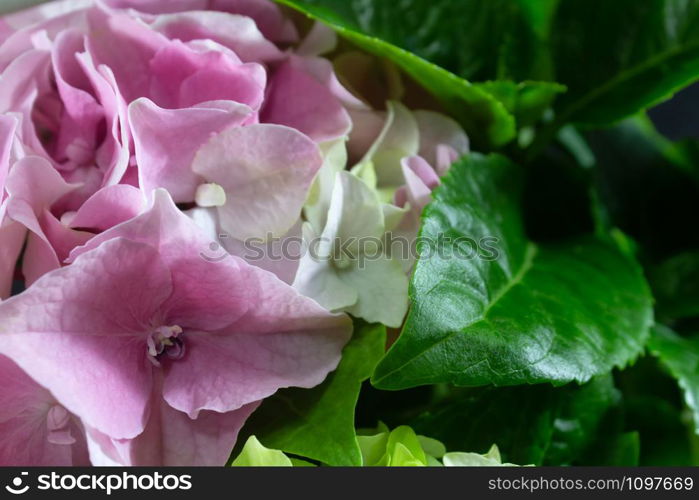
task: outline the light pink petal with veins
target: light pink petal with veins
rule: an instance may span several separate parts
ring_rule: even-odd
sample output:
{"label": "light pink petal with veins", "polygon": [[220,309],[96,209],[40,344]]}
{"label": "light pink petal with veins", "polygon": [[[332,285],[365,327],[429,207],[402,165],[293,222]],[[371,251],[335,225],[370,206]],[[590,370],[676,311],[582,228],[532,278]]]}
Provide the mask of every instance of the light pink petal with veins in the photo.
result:
{"label": "light pink petal with veins", "polygon": [[323,381],[329,372],[335,369],[339,361],[342,348],[351,336],[351,322],[347,316],[330,314],[315,302],[301,295],[294,289],[280,282],[273,274],[248,265],[245,286],[254,293],[249,310],[244,316],[212,335],[192,333],[188,340],[188,363],[173,363],[166,373],[163,390],[166,401],[175,408],[194,417],[202,410],[229,411],[269,396],[282,387],[314,387]]}
{"label": "light pink petal with veins", "polygon": [[191,168],[208,182],[222,186],[226,193],[226,203],[218,209],[221,227],[229,236],[243,241],[248,238],[262,238],[266,240],[270,236],[283,236],[298,220],[312,182],[322,163],[322,156],[316,144],[303,134],[291,128],[279,125],[260,124],[244,127],[230,127],[214,137],[198,151]]}
{"label": "light pink petal with veins", "polygon": [[139,99],[129,106],[129,118],[134,138],[137,163],[139,167],[140,185],[147,197],[158,187],[168,190],[176,202],[192,202],[197,188],[203,181],[200,175],[192,171],[192,161],[198,149],[208,141],[210,137],[230,126],[242,124],[252,113],[251,109],[243,105],[228,101],[217,102],[218,107],[200,107],[175,110],[167,110],[159,107],[147,99]]}
{"label": "light pink petal with veins", "polygon": [[79,416],[85,423],[115,438],[133,438],[144,430],[147,416],[146,407],[151,391],[153,365],[146,358],[146,335],[163,301],[171,294],[172,286],[169,272],[155,250],[149,246],[116,238],[78,259],[71,265],[47,274],[22,293],[0,304],[0,352],[10,357],[37,382],[52,392],[65,408]]}
{"label": "light pink petal with veins", "polygon": [[231,323],[247,312],[251,295],[247,287],[233,285],[243,282],[242,262],[236,259],[229,259],[224,263],[209,262],[203,257],[208,250],[210,242],[193,222],[176,207],[165,190],[156,190],[152,207],[139,216],[94,237],[84,246],[74,250],[70,257],[69,263],[81,255],[115,238],[123,238],[148,245],[158,250],[161,259],[170,270],[171,279],[176,290],[162,305],[163,313],[168,317],[169,325],[177,325],[183,328],[190,327],[213,331]]}

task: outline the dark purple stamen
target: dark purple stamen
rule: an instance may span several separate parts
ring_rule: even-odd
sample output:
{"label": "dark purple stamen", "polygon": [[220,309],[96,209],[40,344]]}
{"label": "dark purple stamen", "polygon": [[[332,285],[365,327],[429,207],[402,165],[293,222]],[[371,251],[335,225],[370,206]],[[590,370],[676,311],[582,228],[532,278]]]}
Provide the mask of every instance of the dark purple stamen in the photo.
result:
{"label": "dark purple stamen", "polygon": [[185,346],[182,329],[178,326],[165,326],[157,328],[148,335],[147,342],[147,352],[149,360],[156,366],[160,366],[161,359],[165,358],[173,360],[178,360],[183,358],[185,354]]}
{"label": "dark purple stamen", "polygon": [[158,357],[166,356],[170,359],[174,360],[178,360],[183,358],[185,353],[185,345],[181,335],[179,337],[171,338],[172,345],[166,346],[163,352]]}

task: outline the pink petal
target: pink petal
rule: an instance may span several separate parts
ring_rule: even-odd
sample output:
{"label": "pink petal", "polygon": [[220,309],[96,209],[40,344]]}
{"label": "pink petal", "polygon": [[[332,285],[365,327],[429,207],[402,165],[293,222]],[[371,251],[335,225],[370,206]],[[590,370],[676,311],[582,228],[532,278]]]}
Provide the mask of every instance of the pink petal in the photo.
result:
{"label": "pink petal", "polygon": [[301,56],[311,57],[320,55],[331,52],[337,47],[337,35],[333,29],[323,23],[316,20],[308,33],[298,47],[296,53]]}
{"label": "pink petal", "polygon": [[239,431],[248,417],[260,403],[253,403],[233,412],[222,413],[210,412],[201,412],[197,419],[190,419],[187,415],[171,408],[158,393],[152,398],[150,417],[144,433],[131,440],[115,440],[94,430],[89,430],[92,463],[96,465],[129,466],[220,466],[225,465],[234,446]]}
{"label": "pink petal", "polygon": [[255,20],[258,27],[267,39],[279,43],[291,43],[296,42],[298,38],[298,34],[294,25],[291,21],[284,16],[278,6],[274,3],[267,0],[211,0],[211,9],[224,11],[249,17]]}
{"label": "pink petal", "polygon": [[8,115],[0,115],[0,203],[4,198],[4,193],[5,183],[9,170],[10,156],[18,123],[16,118]]}
{"label": "pink petal", "polygon": [[356,164],[365,156],[380,135],[387,119],[386,113],[372,110],[363,110],[359,109],[350,111],[353,127],[347,145],[350,164]]}
{"label": "pink petal", "polygon": [[26,228],[22,225],[16,222],[9,220],[2,221],[2,216],[0,216],[0,301],[6,298],[10,295],[16,265],[25,240],[26,232]]}
{"label": "pink petal", "polygon": [[126,171],[130,157],[130,140],[127,115],[125,102],[117,86],[114,75],[108,67],[102,65],[98,71],[93,59],[89,53],[77,53],[76,57],[81,67],[89,80],[93,90],[103,110],[107,129],[106,137],[96,151],[96,162],[101,171],[105,173],[102,185],[109,185],[119,183],[122,179]]}
{"label": "pink petal", "polygon": [[62,429],[55,429],[63,433],[65,444],[58,444],[50,433],[50,417],[54,409],[62,409],[52,395],[45,389],[36,383],[9,358],[0,354],[0,378],[3,382],[0,391],[0,458],[1,466],[55,466],[88,465],[86,443],[83,432],[75,418],[67,414],[64,422],[60,422]]}
{"label": "pink petal", "polygon": [[37,101],[37,96],[47,94],[50,88],[49,72],[50,68],[50,58],[48,52],[41,50],[31,50],[22,54],[12,61],[0,76],[0,113],[14,112],[18,113],[19,123],[17,135],[21,138],[24,148],[43,156],[47,156],[37,134],[32,116],[32,112]]}
{"label": "pink petal", "polygon": [[406,190],[407,200],[410,204],[411,210],[419,214],[425,206],[429,203],[431,195],[431,189],[427,186],[425,184],[420,177],[404,164],[404,174],[406,181]]}
{"label": "pink petal", "polygon": [[86,42],[88,51],[96,66],[105,65],[111,70],[126,102],[130,102],[141,96],[148,96],[151,79],[150,62],[158,50],[166,46],[169,42],[165,37],[149,28],[143,23],[125,14],[119,13],[108,13],[102,9],[96,8],[89,11],[88,16],[90,31]]}
{"label": "pink petal", "polygon": [[243,123],[252,113],[249,107],[231,102],[218,102],[220,108],[202,107],[174,110],[167,110],[159,107],[147,99],[139,99],[129,106],[129,119],[133,132],[136,154],[136,160],[139,167],[140,185],[147,196],[155,189],[161,187],[168,190],[176,202],[193,202],[197,186],[203,182],[200,176],[192,171],[191,166],[195,153],[213,135],[230,126]]}
{"label": "pink petal", "polygon": [[144,209],[144,200],[142,192],[133,186],[123,185],[113,185],[101,189],[84,203],[70,222],[70,226],[74,228],[82,228],[99,231],[103,231],[135,217]]}
{"label": "pink petal", "polygon": [[452,146],[441,144],[436,147],[436,162],[435,167],[439,176],[445,176],[451,165],[461,156]]}
{"label": "pink petal", "polygon": [[67,184],[46,160],[38,157],[26,157],[15,164],[7,180],[7,191],[10,196],[7,201],[7,215],[31,231],[23,261],[23,268],[26,280],[29,285],[44,274],[60,266],[61,262],[75,246],[82,245],[92,235],[75,231],[61,224],[49,210],[60,199],[74,190],[77,186]]}
{"label": "pink petal", "polygon": [[0,19],[0,46],[13,34],[15,30],[3,19]]}
{"label": "pink petal", "polygon": [[157,14],[173,13],[192,10],[205,10],[207,7],[208,0],[169,0],[165,1],[161,0],[103,0],[104,3],[110,7],[117,9],[134,9],[144,13]]}
{"label": "pink petal", "polygon": [[458,157],[468,153],[469,149],[469,139],[459,124],[452,119],[442,114],[430,111],[424,111],[420,110],[413,113],[418,125],[420,136],[420,146],[419,155],[423,157],[428,163],[435,166],[439,165],[438,150],[439,146],[446,146],[455,151]]}
{"label": "pink petal", "polygon": [[3,17],[2,21],[15,30],[0,46],[0,71],[4,71],[6,67],[23,53],[34,48],[34,40],[37,34],[43,33],[47,39],[52,40],[61,32],[75,28],[84,30],[86,26],[85,8],[91,4],[93,0],[64,0],[50,2],[31,9],[25,10]]}
{"label": "pink petal", "polygon": [[291,284],[295,278],[303,251],[302,224],[301,219],[281,238],[265,242],[261,240],[244,242],[228,236],[221,236],[221,232],[218,214],[216,208],[202,208],[198,207],[185,212],[214,243],[210,250],[206,255],[207,259],[216,261],[224,259],[229,254],[243,259],[250,264],[270,272],[286,283]]}
{"label": "pink petal", "polygon": [[249,304],[249,293],[245,286],[235,287],[231,284],[242,282],[241,260],[228,259],[224,262],[212,262],[205,259],[211,243],[188,217],[178,210],[165,190],[156,190],[153,206],[141,215],[94,237],[83,247],[75,249],[70,257],[70,261],[112,239],[123,238],[145,244],[159,251],[161,259],[169,269],[174,290],[162,307],[168,319],[168,325],[177,325],[184,328],[196,325],[199,329],[216,330],[236,320],[246,312]]}
{"label": "pink petal", "polygon": [[58,200],[51,208],[52,212],[63,217],[66,212],[72,212],[76,211],[92,196],[98,191],[104,182],[105,178],[103,172],[93,164],[80,166],[70,171],[62,171],[61,174],[65,182],[76,187],[70,192]]}
{"label": "pink petal", "polygon": [[151,96],[160,106],[168,108],[181,108],[190,107],[206,101],[229,100],[244,104],[256,110],[260,107],[263,99],[266,82],[266,72],[262,66],[254,63],[244,64],[232,59],[227,53],[216,50],[195,50],[179,41],[172,41],[156,53],[150,62],[149,69],[151,80],[148,92],[140,95]]}
{"label": "pink petal", "polygon": [[[46,159],[34,156],[28,156],[15,163],[7,179],[6,188],[8,194],[12,200],[20,199],[25,201],[33,211],[37,214],[50,208],[53,204],[78,187],[65,182],[61,176]],[[12,212],[8,207],[8,213]]]}
{"label": "pink petal", "polygon": [[38,220],[42,231],[45,236],[46,240],[54,250],[59,262],[65,261],[68,257],[72,249],[82,245],[90,239],[93,235],[87,232],[75,230],[68,227],[62,223],[54,216],[50,212],[46,211],[39,215]]}
{"label": "pink petal", "polygon": [[246,242],[230,238],[219,239],[222,245],[228,253],[244,259],[250,264],[270,272],[289,285],[294,281],[299,265],[302,248],[301,228],[302,224],[300,219],[286,234],[277,239],[267,242]]}
{"label": "pink petal", "polygon": [[294,129],[282,126],[261,124],[244,127],[231,127],[214,137],[200,149],[191,168],[208,181],[221,185],[226,191],[227,203],[219,209],[221,228],[231,236],[239,240],[284,235],[298,220],[310,186],[322,163],[322,158],[319,149],[310,139]]}
{"label": "pink petal", "polygon": [[146,345],[144,336],[163,301],[170,295],[172,287],[168,270],[153,249],[143,244],[118,239],[106,243],[79,258],[71,265],[45,275],[24,292],[0,304],[0,334],[3,338],[0,352],[10,357],[37,382],[52,392],[65,408],[79,416],[88,425],[117,438],[132,438],[141,433],[145,426],[147,402],[151,391],[152,367],[146,358]]}
{"label": "pink petal", "polygon": [[[372,109],[341,84],[335,72],[332,62],[327,59],[320,57],[299,57],[292,54],[289,58],[290,63],[315,78],[318,82],[327,87],[330,91],[342,104],[350,113],[355,110],[366,111]],[[319,25],[323,26],[323,30],[328,29],[327,26]]]}
{"label": "pink petal", "polygon": [[58,36],[52,54],[52,60],[56,82],[63,106],[63,114],[54,156],[59,161],[68,161],[74,164],[82,165],[94,162],[94,157],[98,135],[98,126],[104,122],[105,118],[104,111],[90,92],[91,84],[74,54],[84,51],[84,37],[79,31],[65,31]]}
{"label": "pink petal", "polygon": [[[157,189],[153,207],[142,215],[95,237],[83,247],[73,252],[74,266],[81,260],[80,255],[90,255],[109,244],[110,239],[137,241],[158,249],[161,260],[169,267],[172,276],[173,292],[161,306],[162,316],[160,324],[181,326],[185,332],[186,354],[183,359],[163,366],[165,373],[164,397],[172,407],[193,416],[201,410],[228,412],[268,396],[281,387],[294,386],[308,387],[318,384],[337,364],[342,348],[351,334],[351,323],[346,316],[330,314],[313,301],[304,297],[270,273],[251,266],[232,256],[219,261],[205,260],[211,241],[204,237],[194,223],[177,209],[165,191]],[[147,291],[153,287],[142,285]]]}
{"label": "pink petal", "polygon": [[419,178],[422,184],[427,187],[430,191],[437,187],[440,183],[439,177],[433,167],[423,158],[419,156],[405,157],[401,162],[404,175],[408,171],[409,171]]}
{"label": "pink petal", "polygon": [[322,84],[313,77],[288,61],[277,69],[270,82],[267,98],[261,117],[261,122],[281,124],[297,129],[318,142],[330,141],[347,135],[350,131],[352,124],[349,116],[339,99],[335,97],[328,87]]}
{"label": "pink petal", "polygon": [[301,295],[292,288],[282,283],[272,274],[248,265],[244,282],[249,291],[254,294],[250,308],[244,316],[214,334],[193,333],[188,336],[188,351],[186,363],[173,363],[166,373],[163,391],[164,398],[171,406],[194,417],[202,410],[227,412],[267,397],[283,387],[312,387],[322,382],[330,371],[336,368],[343,347],[351,335],[352,326],[348,316],[329,313],[315,302]]}
{"label": "pink petal", "polygon": [[151,27],[171,39],[178,39],[184,42],[195,40],[212,40],[234,51],[243,62],[266,62],[278,60],[283,57],[281,51],[272,43],[264,38],[254,21],[248,17],[220,12],[205,12],[199,11],[157,16]]}

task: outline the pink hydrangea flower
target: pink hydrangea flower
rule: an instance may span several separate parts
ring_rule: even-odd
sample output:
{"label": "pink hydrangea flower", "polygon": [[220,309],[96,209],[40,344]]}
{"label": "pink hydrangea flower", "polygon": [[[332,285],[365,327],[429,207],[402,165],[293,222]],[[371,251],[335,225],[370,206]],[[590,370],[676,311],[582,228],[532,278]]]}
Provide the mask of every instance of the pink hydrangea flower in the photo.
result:
{"label": "pink hydrangea flower", "polygon": [[[28,169],[12,176],[14,189],[2,228],[18,223],[44,243],[41,251],[25,255],[24,272],[28,283],[62,264],[66,249],[142,211],[156,188],[166,188],[177,203],[215,207],[219,229],[239,240],[252,236],[283,235],[297,224],[309,187],[323,160],[316,143],[346,137],[352,124],[338,94],[340,86],[331,69],[309,53],[305,58],[281,50],[276,44],[299,41],[296,29],[275,4],[266,0],[94,0],[53,2],[3,18],[0,42],[0,115],[17,122],[11,134],[15,153],[0,171],[0,183],[24,156],[41,157],[56,174],[50,176],[52,183],[64,182],[66,191],[51,199],[28,199],[15,188]],[[14,244],[0,243],[0,263],[9,267],[17,258]],[[51,214],[51,232],[65,237],[51,237],[41,214],[30,215],[24,204]],[[236,151],[237,163],[231,163],[230,151]],[[227,197],[210,198],[211,190]],[[28,227],[36,217],[41,224]]]}
{"label": "pink hydrangea flower", "polygon": [[[248,240],[263,239],[279,252],[285,239],[310,234],[380,237],[391,230],[415,238],[421,212],[449,165],[468,150],[468,139],[457,124],[439,113],[411,110],[389,99],[385,112],[348,88],[323,55],[336,49],[336,35],[318,23],[301,38],[293,22],[270,0],[63,0],[0,18],[0,374],[6,382],[0,388],[0,463],[35,465],[85,464],[108,465],[219,465],[225,463],[244,422],[263,400],[283,387],[315,387],[336,367],[353,326],[345,313],[399,327],[408,308],[407,277],[412,262],[398,262],[389,254],[352,274],[345,265],[310,267],[290,257],[243,259]],[[13,278],[21,278],[27,289],[10,299]],[[216,243],[224,235],[226,252]]]}
{"label": "pink hydrangea flower", "polygon": [[346,316],[331,314],[270,274],[233,257],[214,263],[202,257],[211,241],[201,236],[194,223],[177,209],[165,191],[157,191],[153,207],[144,214],[99,235],[72,253],[73,264],[46,274],[25,292],[0,304],[0,353],[8,356],[85,423],[90,438],[92,463],[116,463],[132,465],[224,464],[239,429],[258,402],[284,386],[315,387],[337,366],[342,348],[351,334],[351,323]]}

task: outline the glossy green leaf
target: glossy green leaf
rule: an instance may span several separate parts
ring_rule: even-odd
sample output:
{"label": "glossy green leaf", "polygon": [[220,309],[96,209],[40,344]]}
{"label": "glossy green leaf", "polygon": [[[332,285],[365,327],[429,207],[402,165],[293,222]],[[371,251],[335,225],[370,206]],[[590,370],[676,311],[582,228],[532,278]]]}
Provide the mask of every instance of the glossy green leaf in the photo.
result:
{"label": "glossy green leaf", "polygon": [[385,349],[386,335],[384,326],[358,322],[352,339],[345,349],[338,369],[329,376],[324,383],[314,389],[286,389],[265,400],[246,425],[243,431],[256,435],[265,446],[278,449],[330,465],[361,465],[361,453],[355,436],[354,411],[362,382],[368,379]]}
{"label": "glossy green leaf", "polygon": [[[423,247],[411,283],[412,306],[400,337],[377,367],[371,381],[376,387],[391,390],[442,382],[468,386],[491,384],[502,385],[549,382],[561,384],[573,381],[583,382],[630,362],[642,351],[652,320],[651,296],[639,266],[612,245],[589,238],[563,244],[538,246],[529,241],[524,234],[519,207],[520,169],[498,155],[484,156],[472,154],[453,166],[423,214],[422,239],[431,242],[431,247]],[[473,252],[473,241],[482,249],[486,241],[495,247],[495,252]]]}
{"label": "glossy green leaf", "polygon": [[589,124],[608,124],[663,101],[675,92],[699,78],[699,0],[566,0],[560,2],[553,18],[550,45],[553,49],[556,80],[568,86],[569,91],[557,103],[560,124],[570,121]]}
{"label": "glossy green leaf", "polygon": [[375,3],[363,1],[346,2],[342,0],[276,0],[280,3],[300,11],[312,18],[322,21],[334,29],[339,35],[372,54],[392,61],[422,86],[433,94],[455,118],[460,121],[472,139],[485,147],[503,145],[515,137],[515,121],[513,116],[507,112],[505,106],[486,91],[405,49],[391,43],[370,30],[365,30],[366,26],[359,26],[357,21],[374,12],[375,7],[381,7],[384,16],[390,16],[395,23],[401,22],[393,2]]}
{"label": "glossy green leaf", "polygon": [[677,381],[684,394],[685,403],[689,407],[693,414],[695,432],[699,435],[699,338],[694,339],[682,337],[665,327],[657,324],[653,329],[648,345],[649,350],[660,359],[661,363],[666,366],[672,375]]}
{"label": "glossy green leaf", "polygon": [[551,78],[551,63],[547,43],[551,22],[558,0],[402,0],[398,2],[390,0],[292,0],[297,4],[325,19],[398,46],[469,80],[487,80],[504,79],[517,80]]}

